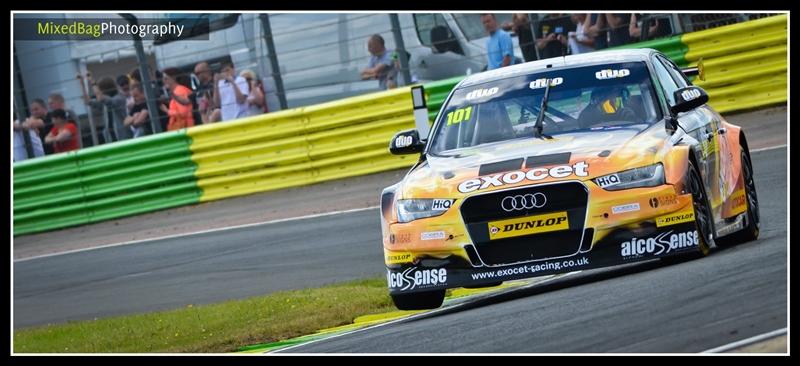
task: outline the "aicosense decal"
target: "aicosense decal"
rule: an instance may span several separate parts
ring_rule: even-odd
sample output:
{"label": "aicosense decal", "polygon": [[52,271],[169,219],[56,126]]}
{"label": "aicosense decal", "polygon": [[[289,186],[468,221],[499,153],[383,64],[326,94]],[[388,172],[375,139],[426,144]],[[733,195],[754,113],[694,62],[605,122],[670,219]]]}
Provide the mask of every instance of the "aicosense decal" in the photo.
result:
{"label": "aicosense decal", "polygon": [[696,230],[692,231],[677,233],[673,234],[672,230],[660,233],[654,237],[644,238],[639,238],[633,237],[629,240],[620,244],[620,253],[623,258],[641,257],[646,254],[651,255],[658,255],[665,254],[678,249],[693,247],[699,245],[699,236]]}
{"label": "aicosense decal", "polygon": [[447,269],[443,268],[427,269],[419,269],[416,267],[410,267],[401,272],[387,272],[387,280],[388,284],[391,289],[398,289],[401,291],[437,286],[446,284],[447,280]]}

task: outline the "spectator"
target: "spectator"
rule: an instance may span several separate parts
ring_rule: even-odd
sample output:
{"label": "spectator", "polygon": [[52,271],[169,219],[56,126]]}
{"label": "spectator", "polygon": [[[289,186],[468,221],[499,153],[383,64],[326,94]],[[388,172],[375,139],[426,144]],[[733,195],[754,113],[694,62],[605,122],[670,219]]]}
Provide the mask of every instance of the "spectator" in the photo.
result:
{"label": "spectator", "polygon": [[512,21],[513,23],[512,28],[514,32],[518,37],[520,49],[522,50],[524,61],[527,62],[534,61],[538,59],[536,52],[534,39],[529,19],[527,13],[515,13],[512,17]]}
{"label": "spectator", "polygon": [[67,116],[65,111],[61,109],[57,109],[52,112],[52,120],[53,126],[49,133],[45,139],[45,144],[49,144],[53,146],[54,153],[58,153],[77,150],[80,148],[79,141],[79,136],[77,128],[73,121],[67,120]]}
{"label": "spectator", "polygon": [[586,33],[587,29],[592,25],[590,23],[591,19],[585,14],[572,14],[571,19],[576,26],[576,32],[568,32],[568,43],[570,48],[571,54],[577,54],[586,53],[594,51],[594,39],[587,36]]}
{"label": "spectator", "polygon": [[540,56],[542,59],[562,56],[566,55],[567,50],[568,36],[569,32],[575,31],[575,26],[569,17],[556,13],[554,14],[549,14],[542,19],[539,23],[536,45],[540,52]]}
{"label": "spectator", "polygon": [[214,103],[213,93],[214,91],[214,79],[212,71],[207,62],[199,62],[194,69],[194,73],[200,82],[197,89],[195,92],[198,109],[202,124],[220,121],[221,116],[220,109]]}
{"label": "spectator", "polygon": [[648,23],[650,24],[645,37],[642,37],[642,28],[643,18],[642,14],[632,14],[630,19],[629,34],[632,40],[635,41],[642,40],[642,41],[665,36],[670,33],[669,25],[657,18],[649,19]]}
{"label": "spectator", "polygon": [[609,27],[609,38],[608,47],[613,47],[626,44],[631,42],[631,39],[629,31],[629,25],[631,17],[631,14],[617,13],[606,13],[605,15],[606,21]]}
{"label": "spectator", "polygon": [[116,82],[120,92],[126,99],[126,112],[129,112],[132,107],[134,103],[133,99],[130,92],[130,83],[128,75],[121,75],[117,77]]}
{"label": "spectator", "polygon": [[595,13],[590,15],[590,19],[591,25],[585,29],[586,35],[594,40],[594,49],[599,50],[604,49],[608,47],[608,36],[606,19],[604,15]]}
{"label": "spectator", "polygon": [[[127,97],[119,92],[116,82],[110,77],[103,77],[95,84],[90,73],[87,73],[86,77],[93,89],[97,100],[90,100],[83,82],[80,83],[84,102],[87,105],[97,108],[107,107],[108,116],[106,116],[108,123],[105,127],[112,126],[114,134],[114,140],[118,141],[131,138],[130,130],[125,127],[123,122],[127,114]],[[84,76],[78,75],[79,80]]]}
{"label": "spectator", "polygon": [[505,31],[499,28],[494,14],[486,13],[481,15],[480,18],[485,30],[490,35],[486,45],[487,53],[487,69],[491,70],[507,66],[513,64],[514,59],[513,48],[513,43],[509,34]]}
{"label": "spectator", "polygon": [[191,103],[186,104],[177,102],[176,98],[186,101],[191,93],[188,77],[176,68],[168,68],[163,71],[163,83],[172,97],[169,103],[169,108],[161,103],[160,107],[163,112],[168,115],[169,119],[166,131],[177,130],[194,126],[194,122],[192,114],[192,107]]}
{"label": "spectator", "polygon": [[64,98],[61,93],[54,92],[49,95],[47,103],[49,111],[51,112],[57,109],[65,110],[67,114],[67,119],[78,122],[77,114],[71,109],[65,107],[65,102]]}
{"label": "spectator", "polygon": [[[42,99],[38,99],[31,100],[30,107],[30,112],[31,116],[26,119],[21,125],[23,129],[28,129],[36,131],[39,136],[40,143],[44,141],[48,133],[52,126],[52,122],[46,108],[45,103]],[[45,145],[44,150],[45,154],[49,155],[55,153],[51,145]]]}
{"label": "spectator", "polygon": [[[158,106],[160,131],[167,131],[169,116],[164,113],[161,113],[160,105],[168,106],[170,99],[164,96],[162,80],[163,76],[160,71],[156,70],[150,69],[150,81],[151,87],[150,91],[154,93],[153,98],[155,98],[155,102]],[[139,68],[135,68],[128,74],[131,85],[142,84],[142,77]]]}
{"label": "spectator", "polygon": [[223,64],[222,73],[214,76],[215,83],[214,98],[215,105],[220,106],[222,121],[228,121],[247,116],[248,109],[247,104],[247,98],[249,95],[249,86],[245,78],[236,75],[233,64],[228,62]]}
{"label": "spectator", "polygon": [[379,88],[386,90],[391,89],[397,86],[396,80],[397,73],[392,58],[392,52],[386,49],[384,40],[379,34],[374,34],[368,40],[368,50],[371,55],[367,68],[361,71],[361,76],[362,80],[375,79],[379,81]]}
{"label": "spectator", "polygon": [[[31,158],[40,157],[46,155],[41,140],[35,131],[35,129],[31,129],[23,126],[18,120],[13,121],[14,141],[13,162],[22,161]],[[25,143],[26,133],[31,147],[31,152],[33,156],[29,156]]]}
{"label": "spectator", "polygon": [[124,121],[124,125],[132,131],[133,138],[141,137],[151,133],[150,126],[149,112],[143,90],[142,85],[138,83],[133,83],[130,87],[130,92],[134,102],[129,112],[129,114]]}
{"label": "spectator", "polygon": [[263,91],[263,87],[260,79],[258,79],[256,74],[251,70],[244,70],[239,74],[247,81],[250,92],[249,96],[247,97],[248,115],[251,116],[259,115],[267,112],[265,96]]}

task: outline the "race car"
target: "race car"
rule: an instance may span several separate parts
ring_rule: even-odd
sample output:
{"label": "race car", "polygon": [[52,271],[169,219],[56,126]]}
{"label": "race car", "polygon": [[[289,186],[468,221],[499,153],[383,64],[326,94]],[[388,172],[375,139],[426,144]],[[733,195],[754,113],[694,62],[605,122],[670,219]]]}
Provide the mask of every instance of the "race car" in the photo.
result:
{"label": "race car", "polygon": [[703,77],[702,66],[682,70],[656,49],[603,51],[541,60],[467,76],[452,89],[432,126],[400,132],[389,142],[392,154],[420,154],[419,160],[400,182],[384,189],[381,198],[382,236],[389,292],[397,308],[404,310],[439,308],[448,288],[493,286],[506,281],[604,267],[691,253],[708,254],[713,247],[756,239],[759,233],[759,209],[750,156],[743,128],[729,123],[707,104],[709,97],[701,87],[693,86],[687,76]]}

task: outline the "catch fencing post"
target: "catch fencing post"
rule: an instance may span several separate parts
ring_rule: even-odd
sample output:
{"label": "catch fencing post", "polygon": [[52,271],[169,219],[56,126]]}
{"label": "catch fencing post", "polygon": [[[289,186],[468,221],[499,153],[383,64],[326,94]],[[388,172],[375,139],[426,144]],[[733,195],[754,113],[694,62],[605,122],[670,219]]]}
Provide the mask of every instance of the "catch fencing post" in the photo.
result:
{"label": "catch fencing post", "polygon": [[[134,46],[136,50],[137,60],[139,64],[140,73],[142,80],[142,85],[146,100],[148,112],[153,133],[158,133],[162,132],[158,111],[159,110],[155,103],[155,93],[151,88],[152,86],[149,77],[149,70],[141,39],[138,33],[134,33],[133,38]],[[138,20],[133,14],[125,13],[121,13],[120,16],[125,19],[133,26],[138,25]]]}
{"label": "catch fencing post", "polygon": [[396,51],[399,57],[401,67],[401,71],[404,78],[404,84],[399,86],[411,85],[411,77],[408,62],[408,58],[406,53],[401,30],[398,14],[394,13],[395,14],[389,14],[394,40],[396,47]]}
{"label": "catch fencing post", "polygon": [[271,69],[272,73],[271,74],[275,83],[281,109],[284,110],[288,108],[288,105],[284,88],[281,75],[273,38],[271,32],[271,27],[268,14],[260,14],[259,17],[262,23],[262,27],[265,41],[267,46],[268,57],[270,61]]}

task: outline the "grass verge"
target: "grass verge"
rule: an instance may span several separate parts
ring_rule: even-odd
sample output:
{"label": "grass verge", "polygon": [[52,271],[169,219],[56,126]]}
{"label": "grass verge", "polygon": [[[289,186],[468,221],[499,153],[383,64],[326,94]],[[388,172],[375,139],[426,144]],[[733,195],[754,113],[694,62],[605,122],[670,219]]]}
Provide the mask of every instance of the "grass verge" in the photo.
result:
{"label": "grass verge", "polygon": [[317,288],[279,292],[263,296],[208,305],[188,306],[181,309],[62,324],[14,330],[14,353],[128,353],[151,352],[163,353],[184,352],[232,352],[243,346],[260,343],[274,342],[312,333],[321,329],[349,324],[358,316],[396,310],[388,294],[384,276]]}

